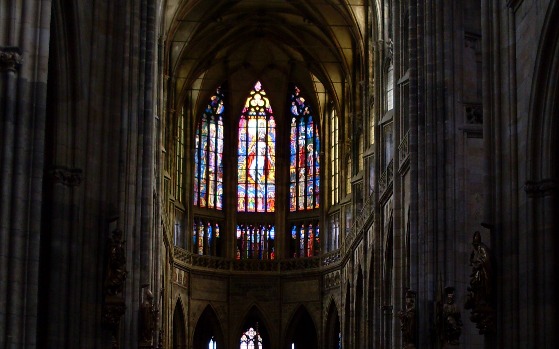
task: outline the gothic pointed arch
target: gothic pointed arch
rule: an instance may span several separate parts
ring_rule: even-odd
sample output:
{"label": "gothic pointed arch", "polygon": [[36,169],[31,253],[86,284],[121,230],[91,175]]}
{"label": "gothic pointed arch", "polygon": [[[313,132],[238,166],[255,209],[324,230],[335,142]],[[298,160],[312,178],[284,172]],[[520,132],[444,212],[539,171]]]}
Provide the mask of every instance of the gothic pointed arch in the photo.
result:
{"label": "gothic pointed arch", "polygon": [[246,100],[239,122],[238,133],[238,185],[237,189],[238,207],[238,212],[275,212],[276,185],[275,181],[276,175],[276,122],[268,96],[260,81],[256,81]]}
{"label": "gothic pointed arch", "polygon": [[276,122],[269,97],[261,83],[258,80],[248,94],[238,122],[237,163],[237,213],[241,215],[237,221],[236,232],[237,241],[236,248],[237,259],[275,259],[275,244],[276,236],[274,214],[276,210]]}
{"label": "gothic pointed arch", "polygon": [[285,340],[284,347],[286,349],[314,349],[318,348],[318,339],[316,327],[314,322],[307,309],[302,304],[294,311],[284,336]]}
{"label": "gothic pointed arch", "polygon": [[207,103],[198,121],[196,130],[194,152],[194,179],[193,194],[194,205],[203,208],[223,210],[223,165],[224,133],[223,120],[225,108],[224,94],[220,86],[218,87]]}
{"label": "gothic pointed arch", "polygon": [[355,317],[354,315],[355,323],[354,328],[355,348],[362,348],[364,344],[364,340],[363,335],[365,331],[364,320],[364,314],[363,310],[365,309],[364,292],[364,281],[362,269],[359,264],[355,286]]}
{"label": "gothic pointed arch", "polygon": [[179,298],[176,303],[175,308],[173,313],[172,332],[172,349],[187,349],[186,332],[186,323],[182,303]]}
{"label": "gothic pointed arch", "polygon": [[208,349],[210,341],[216,344],[216,348],[223,348],[225,345],[221,324],[212,306],[208,304],[198,319],[194,332],[193,341],[193,349]]}
{"label": "gothic pointed arch", "polygon": [[559,134],[559,124],[557,117],[559,110],[559,84],[558,80],[559,74],[559,28],[556,24],[559,17],[559,4],[551,2],[548,9],[536,61],[536,75],[532,82],[531,105],[531,111],[528,122],[528,160],[526,165],[529,180],[537,180],[559,175],[559,166],[555,161],[559,156],[559,148],[557,141]]}
{"label": "gothic pointed arch", "polygon": [[368,312],[367,316],[368,318],[368,322],[367,326],[368,330],[369,348],[378,347],[380,344],[380,326],[375,321],[378,317],[375,312],[380,310],[378,306],[375,306],[375,301],[378,302],[379,294],[379,289],[378,287],[379,283],[377,275],[378,275],[378,262],[376,258],[377,253],[373,250],[369,258],[370,259],[368,273],[367,294]]}
{"label": "gothic pointed arch", "polygon": [[316,114],[313,108],[307,101],[303,94],[297,85],[290,86],[291,93],[289,101],[290,129],[290,165],[289,208],[291,212],[316,209],[320,206],[320,152],[321,146],[319,132],[319,118]]}
{"label": "gothic pointed arch", "polygon": [[529,307],[541,310],[542,316],[536,318],[531,316],[530,321],[546,324],[534,333],[534,343],[544,343],[547,339],[551,343],[556,342],[559,336],[553,329],[559,327],[559,322],[555,314],[559,309],[559,304],[556,300],[559,287],[556,281],[559,267],[559,256],[556,252],[559,247],[559,239],[557,233],[559,226],[559,59],[559,3],[551,1],[547,10],[536,58],[535,72],[531,90],[530,111],[528,119],[525,190],[527,199],[527,228],[530,236],[523,242],[528,253],[525,263],[540,271],[540,277],[531,279],[534,287],[529,287],[528,299],[534,301],[529,303]]}
{"label": "gothic pointed arch", "polygon": [[242,348],[243,343],[247,345],[243,348],[250,348],[249,343],[256,343],[253,341],[259,341],[261,344],[260,349],[267,349],[271,348],[271,338],[269,332],[269,323],[258,306],[254,303],[249,309],[237,329],[236,334],[234,337],[235,349],[238,344]]}
{"label": "gothic pointed arch", "polygon": [[326,323],[325,330],[324,329],[325,337],[325,349],[341,349],[341,336],[341,326],[340,319],[337,306],[334,300],[335,299],[331,299],[328,307]]}
{"label": "gothic pointed arch", "polygon": [[343,327],[342,338],[343,348],[350,348],[351,339],[350,341],[351,335],[351,288],[349,280],[346,285],[345,299],[344,306],[344,321]]}

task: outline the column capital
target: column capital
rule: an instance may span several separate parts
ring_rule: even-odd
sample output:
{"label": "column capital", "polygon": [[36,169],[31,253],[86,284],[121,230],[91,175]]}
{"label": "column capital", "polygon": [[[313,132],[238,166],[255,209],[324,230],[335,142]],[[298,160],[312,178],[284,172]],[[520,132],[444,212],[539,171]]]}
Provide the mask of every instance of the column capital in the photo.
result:
{"label": "column capital", "polygon": [[554,178],[546,178],[548,179],[536,180],[529,180],[525,182],[524,190],[525,190],[529,197],[544,196],[548,195],[559,190],[559,181]]}
{"label": "column capital", "polygon": [[16,71],[23,62],[23,58],[20,49],[17,47],[0,47],[0,71]]}

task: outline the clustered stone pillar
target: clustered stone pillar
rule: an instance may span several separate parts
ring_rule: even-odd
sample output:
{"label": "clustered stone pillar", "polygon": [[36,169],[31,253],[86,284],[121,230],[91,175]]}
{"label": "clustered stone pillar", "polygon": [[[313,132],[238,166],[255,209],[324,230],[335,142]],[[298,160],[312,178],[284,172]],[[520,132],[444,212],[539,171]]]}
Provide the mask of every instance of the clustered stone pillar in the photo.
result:
{"label": "clustered stone pillar", "polygon": [[12,260],[13,256],[17,251],[11,251],[11,247],[21,238],[13,237],[11,201],[14,190],[13,185],[14,158],[16,119],[16,107],[18,70],[23,61],[20,49],[16,47],[1,47],[0,52],[0,70],[2,74],[0,102],[0,109],[4,112],[0,119],[2,124],[2,145],[1,180],[0,223],[0,304],[0,346],[3,347],[14,340],[12,331],[18,331],[14,328],[15,322],[19,322],[17,311],[14,307],[15,290],[9,282],[14,282],[14,273],[19,274],[20,269]]}
{"label": "clustered stone pillar", "polygon": [[51,4],[49,0],[25,0],[21,1],[9,1],[1,7],[11,9],[1,13],[0,28],[0,231],[0,348],[35,348],[37,331],[40,234],[46,104],[46,73],[48,65],[48,43],[50,35]]}

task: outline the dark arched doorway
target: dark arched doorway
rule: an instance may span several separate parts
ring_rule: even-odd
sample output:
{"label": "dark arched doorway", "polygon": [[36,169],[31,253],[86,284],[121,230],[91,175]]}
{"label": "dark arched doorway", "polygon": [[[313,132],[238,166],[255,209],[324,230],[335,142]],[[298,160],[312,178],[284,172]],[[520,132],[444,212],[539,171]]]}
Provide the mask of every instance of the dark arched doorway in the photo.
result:
{"label": "dark arched doorway", "polygon": [[173,314],[172,333],[172,341],[173,339],[172,348],[175,349],[186,349],[186,327],[185,320],[182,308],[182,304],[180,300],[178,300]]}
{"label": "dark arched doorway", "polygon": [[328,311],[327,320],[325,330],[325,349],[341,349],[341,328],[339,316],[337,308],[333,300],[332,300],[329,306]]}
{"label": "dark arched doorway", "polygon": [[317,331],[313,320],[304,306],[300,306],[296,311],[292,317],[290,323],[286,332],[284,349],[313,349],[318,348]]}
{"label": "dark arched doorway", "polygon": [[355,325],[354,332],[355,344],[355,348],[359,349],[363,348],[364,340],[364,314],[363,309],[365,309],[363,290],[364,289],[363,282],[363,275],[361,267],[359,267],[357,279],[356,283],[355,306]]}
{"label": "dark arched doorway", "polygon": [[193,342],[193,349],[208,349],[211,341],[215,349],[224,348],[223,334],[221,328],[220,323],[212,307],[208,305],[198,320],[194,333]]}
{"label": "dark arched doorway", "polygon": [[256,306],[252,306],[245,317],[240,328],[239,327],[233,348],[246,348],[271,349],[271,341],[264,318],[260,310]]}
{"label": "dark arched doorway", "polygon": [[342,334],[343,348],[350,348],[350,337],[351,331],[350,333],[351,315],[351,302],[350,293],[351,289],[349,281],[346,287],[346,293],[344,309],[344,330]]}

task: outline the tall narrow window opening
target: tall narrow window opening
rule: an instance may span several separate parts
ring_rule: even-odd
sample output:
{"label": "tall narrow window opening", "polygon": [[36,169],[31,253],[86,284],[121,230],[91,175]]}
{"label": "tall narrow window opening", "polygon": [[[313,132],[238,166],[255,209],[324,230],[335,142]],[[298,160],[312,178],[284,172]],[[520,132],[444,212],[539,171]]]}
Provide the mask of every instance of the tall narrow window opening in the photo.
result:
{"label": "tall narrow window opening", "polygon": [[290,101],[291,130],[290,139],[290,211],[311,210],[319,207],[320,178],[320,145],[317,121],[313,114],[312,109],[306,101],[301,95],[298,87],[294,86]]}
{"label": "tall narrow window opening", "polygon": [[319,254],[320,250],[320,231],[318,221],[314,221],[310,222],[296,223],[291,225],[291,234],[290,253],[292,258],[308,257],[312,257]]}
{"label": "tall narrow window opening", "polygon": [[184,194],[183,186],[184,176],[184,112],[184,108],[181,108],[181,111],[177,118],[177,124],[176,147],[175,151],[176,153],[176,184],[175,197],[178,202],[182,202]]}
{"label": "tall narrow window opening", "polygon": [[194,205],[201,207],[221,210],[223,207],[223,119],[224,106],[223,95],[220,88],[218,88],[215,95],[212,96],[202,115],[196,131],[195,144],[194,164],[195,168],[194,173]]}
{"label": "tall narrow window opening", "polygon": [[331,190],[331,204],[334,205],[338,203],[339,199],[339,146],[338,121],[338,117],[333,107],[330,112],[330,148],[331,170],[330,182]]}
{"label": "tall narrow window opening", "polygon": [[273,225],[269,224],[239,224],[237,227],[237,246],[236,259],[268,259],[272,260],[275,259],[275,229]]}
{"label": "tall narrow window opening", "polygon": [[238,196],[237,211],[242,212],[275,212],[275,154],[276,126],[269,100],[260,82],[257,82],[246,101],[239,123],[238,156]]}

